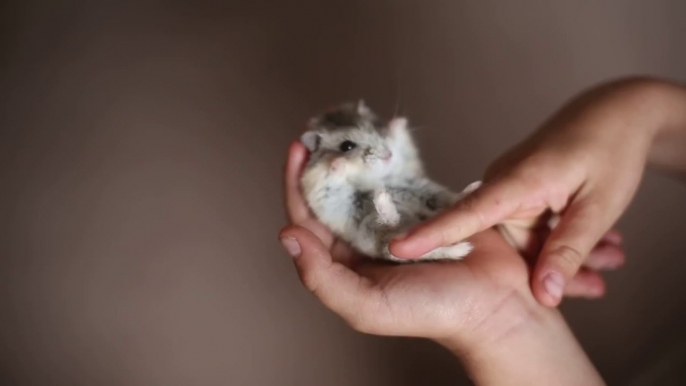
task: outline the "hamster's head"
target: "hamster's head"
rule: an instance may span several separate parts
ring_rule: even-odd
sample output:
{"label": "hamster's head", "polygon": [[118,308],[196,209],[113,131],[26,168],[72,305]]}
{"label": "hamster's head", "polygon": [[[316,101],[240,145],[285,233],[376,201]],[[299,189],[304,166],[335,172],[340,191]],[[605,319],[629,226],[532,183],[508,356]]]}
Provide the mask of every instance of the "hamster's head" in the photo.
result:
{"label": "hamster's head", "polygon": [[[311,119],[308,131],[302,135],[301,141],[310,151],[310,166],[316,165],[328,168],[329,172],[339,176],[343,176],[351,182],[362,185],[373,185],[390,176],[399,172],[405,165],[404,159],[407,153],[398,142],[398,130],[407,131],[404,126],[400,129],[394,129],[392,125],[381,125],[376,116],[362,101],[355,103],[347,103]],[[414,148],[414,144],[410,143],[410,147]]]}

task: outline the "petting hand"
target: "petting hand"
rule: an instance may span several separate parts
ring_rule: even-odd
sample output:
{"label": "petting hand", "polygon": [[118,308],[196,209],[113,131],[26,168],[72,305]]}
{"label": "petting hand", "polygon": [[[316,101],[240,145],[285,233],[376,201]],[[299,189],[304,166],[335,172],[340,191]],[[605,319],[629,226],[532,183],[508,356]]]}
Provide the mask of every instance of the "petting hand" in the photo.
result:
{"label": "petting hand", "polygon": [[[390,247],[392,253],[398,257],[413,258],[441,246],[450,245],[498,224],[522,252],[538,258],[532,278],[532,289],[538,301],[547,306],[558,306],[565,289],[569,290],[577,274],[598,275],[586,269],[579,271],[582,265],[594,269],[613,269],[623,264],[624,256],[619,246],[621,237],[615,232],[607,233],[626,208],[638,187],[648,156],[655,128],[660,125],[655,102],[650,104],[650,90],[640,81],[624,81],[603,86],[584,94],[565,107],[533,135],[495,162],[488,170],[482,188],[447,212],[418,227],[403,238],[393,241]],[[551,213],[561,214],[560,222],[550,234],[541,226]]]}

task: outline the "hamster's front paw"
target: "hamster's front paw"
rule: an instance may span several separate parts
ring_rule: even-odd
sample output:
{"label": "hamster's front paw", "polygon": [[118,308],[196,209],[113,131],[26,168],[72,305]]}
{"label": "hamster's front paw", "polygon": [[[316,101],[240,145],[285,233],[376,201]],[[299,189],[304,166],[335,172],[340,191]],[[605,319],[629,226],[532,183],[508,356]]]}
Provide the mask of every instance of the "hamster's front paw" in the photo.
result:
{"label": "hamster's front paw", "polygon": [[379,215],[379,222],[385,225],[396,226],[399,222],[400,216],[397,210],[390,194],[385,190],[380,190],[375,192],[373,200],[376,210]]}
{"label": "hamster's front paw", "polygon": [[468,185],[462,192],[462,193],[464,196],[468,195],[472,193],[478,189],[482,186],[482,182],[481,181],[477,181]]}

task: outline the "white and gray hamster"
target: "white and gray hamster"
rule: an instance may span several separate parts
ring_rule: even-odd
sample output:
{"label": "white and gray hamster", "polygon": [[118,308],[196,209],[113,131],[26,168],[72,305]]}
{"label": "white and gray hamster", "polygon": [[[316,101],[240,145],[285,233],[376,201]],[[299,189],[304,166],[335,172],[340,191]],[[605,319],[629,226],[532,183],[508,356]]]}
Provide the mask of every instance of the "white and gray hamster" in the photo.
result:
{"label": "white and gray hamster", "polygon": [[[408,260],[398,259],[389,252],[388,243],[395,236],[451,206],[479,186],[478,182],[471,184],[461,193],[455,193],[426,177],[417,148],[408,128],[408,119],[398,117],[386,122],[381,121],[362,101],[343,104],[310,120],[309,130],[302,135],[301,141],[310,150],[310,158],[301,180],[306,201],[318,219],[336,235],[347,242],[359,252],[370,257],[400,262]],[[469,242],[461,242],[452,246],[438,248],[422,256],[421,260],[461,259],[473,249]]]}

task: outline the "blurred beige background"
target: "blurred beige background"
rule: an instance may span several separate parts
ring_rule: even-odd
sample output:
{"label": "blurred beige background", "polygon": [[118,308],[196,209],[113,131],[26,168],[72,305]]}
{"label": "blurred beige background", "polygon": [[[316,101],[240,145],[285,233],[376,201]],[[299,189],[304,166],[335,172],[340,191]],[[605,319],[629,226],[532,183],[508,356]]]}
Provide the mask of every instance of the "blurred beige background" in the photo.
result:
{"label": "blurred beige background", "polygon": [[[288,142],[297,137],[307,117],[332,104],[360,96],[387,115],[397,107],[421,128],[417,133],[430,171],[439,180],[457,188],[478,178],[489,161],[531,131],[568,97],[597,82],[625,74],[644,73],[686,80],[686,2],[681,0],[471,1],[370,0],[101,2],[16,0],[0,4],[0,380],[7,385],[468,385],[456,361],[431,342],[366,336],[353,332],[302,288],[275,235],[284,223],[281,201],[281,170]],[[686,384],[686,308],[686,185],[649,172],[640,193],[619,226],[625,232],[629,263],[623,271],[609,275],[609,295],[599,302],[569,301],[562,307],[578,337],[610,385]]]}

